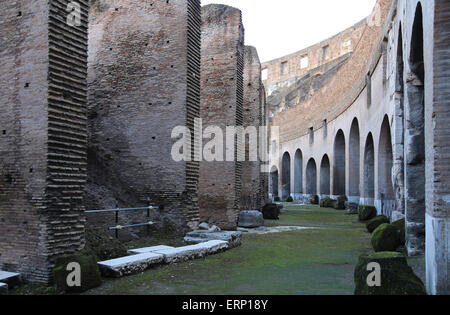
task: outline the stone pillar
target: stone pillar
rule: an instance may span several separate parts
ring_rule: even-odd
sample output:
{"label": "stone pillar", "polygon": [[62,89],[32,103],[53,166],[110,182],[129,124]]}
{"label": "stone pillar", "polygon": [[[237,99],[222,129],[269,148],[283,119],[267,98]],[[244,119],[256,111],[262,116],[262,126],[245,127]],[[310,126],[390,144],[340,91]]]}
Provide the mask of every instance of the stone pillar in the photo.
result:
{"label": "stone pillar", "polygon": [[[258,146],[260,142],[259,136],[260,126],[264,125],[262,109],[263,107],[261,95],[262,88],[261,73],[261,66],[256,48],[249,46],[245,46],[244,61],[244,91],[243,114],[244,127],[249,133],[248,139],[246,139],[245,146],[246,155],[242,170],[242,183],[241,206],[241,210],[260,210],[264,201],[262,193],[263,188],[262,184],[261,163],[260,165]],[[256,146],[250,150],[249,144],[256,140]],[[250,142],[250,137],[254,138]]]}
{"label": "stone pillar", "polygon": [[[223,135],[215,135],[221,144],[228,126],[234,127],[243,125],[243,81],[244,59],[244,29],[242,23],[241,11],[225,5],[207,5],[202,8],[202,53],[201,92],[201,117],[204,128],[217,127],[222,131]],[[200,165],[199,195],[200,219],[215,224],[224,229],[236,229],[240,206],[242,163],[237,161],[237,151],[234,145],[234,161],[226,161],[225,143],[223,149],[224,154],[213,161],[206,161],[204,157]],[[212,137],[203,140],[204,144],[210,143]]]}
{"label": "stone pillar", "polygon": [[[172,132],[176,126],[188,126],[193,140],[194,119],[199,117],[200,71],[200,37],[201,9],[199,0],[156,1],[122,0],[94,6],[91,11],[93,17],[89,27],[89,106],[89,177],[87,207],[97,209],[110,208],[117,199],[120,206],[146,206],[148,196],[153,204],[160,206],[160,211],[151,212],[157,228],[180,231],[197,228],[198,222],[198,162],[176,161],[172,158],[172,147],[179,138],[172,139]],[[144,212],[121,218],[121,223],[142,223],[146,220]],[[94,214],[87,219],[95,220]]]}
{"label": "stone pillar", "polygon": [[427,208],[426,215],[426,255],[427,289],[429,294],[450,294],[450,159],[449,151],[450,139],[450,131],[448,127],[448,122],[450,118],[450,89],[448,83],[448,79],[450,72],[448,48],[450,44],[448,33],[450,22],[448,18],[450,11],[450,2],[443,0],[435,0],[433,61],[434,77],[430,78],[433,83],[433,98],[427,98],[425,123],[427,132],[425,145],[428,164],[427,168],[426,191]]}
{"label": "stone pillar", "polygon": [[2,113],[0,123],[0,269],[21,273],[27,280],[47,283],[51,281],[52,262],[56,256],[81,250],[84,245],[84,219],[83,196],[86,179],[86,97],[88,0],[77,0],[81,10],[79,24],[67,23],[67,7],[70,0],[36,0],[26,4],[21,1],[2,1],[2,9],[0,13],[0,98],[2,102]]}

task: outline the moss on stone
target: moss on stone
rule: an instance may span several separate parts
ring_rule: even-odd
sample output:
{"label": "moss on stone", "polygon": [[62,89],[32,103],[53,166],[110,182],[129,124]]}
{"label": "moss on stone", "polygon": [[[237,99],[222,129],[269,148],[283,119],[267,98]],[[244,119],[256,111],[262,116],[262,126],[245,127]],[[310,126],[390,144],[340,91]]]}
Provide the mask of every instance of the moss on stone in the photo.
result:
{"label": "moss on stone", "polygon": [[370,220],[366,223],[366,227],[369,233],[371,233],[382,224],[389,223],[390,223],[390,219],[383,215],[380,216],[378,216]]}
{"label": "moss on stone", "polygon": [[286,202],[290,202],[289,203],[293,202],[293,198],[290,196],[289,195],[286,199]]}
{"label": "moss on stone", "polygon": [[82,253],[86,255],[90,255],[94,257],[97,261],[102,261],[122,257],[127,255],[127,250],[125,246],[117,239],[112,236],[105,231],[100,230],[96,229],[87,229],[85,235],[86,240],[86,244],[85,248]]}
{"label": "moss on stone", "polygon": [[360,205],[358,208],[358,210],[359,220],[363,222],[366,221],[370,220],[377,216],[377,211],[375,207],[371,205]]}
{"label": "moss on stone", "polygon": [[[93,256],[80,254],[75,254],[73,255],[67,255],[59,257],[55,260],[55,264],[53,270],[54,281],[59,292],[74,293],[80,293],[99,286],[101,285],[101,278],[99,269],[96,261]],[[75,270],[68,268],[70,263],[78,263],[80,267],[80,286],[69,286],[67,279],[70,274]]]}
{"label": "moss on stone", "polygon": [[310,203],[316,205],[320,204],[319,203],[319,196],[317,195],[312,195],[310,199]]}
{"label": "moss on stone", "polygon": [[345,210],[346,208],[346,203],[348,200],[347,196],[343,195],[340,195],[334,205],[334,208],[338,210]]}
{"label": "moss on stone", "polygon": [[402,219],[392,223],[392,225],[398,228],[399,229],[399,233],[401,245],[405,245],[406,242],[405,237],[405,226],[406,224],[405,219]]}
{"label": "moss on stone", "polygon": [[329,197],[325,197],[320,200],[320,207],[323,208],[334,208],[334,205],[335,201]]}
{"label": "moss on stone", "polygon": [[390,224],[385,223],[377,227],[373,232],[371,241],[375,252],[391,251],[395,251],[401,245],[400,236],[400,232],[398,228]]}
{"label": "moss on stone", "polygon": [[[355,295],[426,295],[426,291],[422,282],[414,273],[410,266],[408,266],[406,258],[403,254],[395,252],[379,252],[374,254],[365,254],[360,256],[354,273],[355,289]],[[381,269],[381,285],[377,286],[369,287],[367,280],[373,270],[367,270],[368,265],[373,262],[379,264]]]}

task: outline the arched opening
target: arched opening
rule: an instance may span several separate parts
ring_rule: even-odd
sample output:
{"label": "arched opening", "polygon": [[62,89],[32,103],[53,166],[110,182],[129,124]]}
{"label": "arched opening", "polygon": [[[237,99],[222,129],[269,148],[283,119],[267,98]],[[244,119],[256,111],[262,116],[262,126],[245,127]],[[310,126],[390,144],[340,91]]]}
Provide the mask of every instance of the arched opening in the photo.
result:
{"label": "arched opening", "polygon": [[352,123],[350,131],[349,146],[349,197],[348,195],[349,202],[358,203],[360,198],[360,137],[359,124],[357,118],[355,118]]}
{"label": "arched opening", "polygon": [[378,156],[378,188],[379,208],[382,214],[391,217],[395,206],[395,200],[392,182],[392,175],[393,159],[391,135],[391,131],[388,117],[386,116],[383,121],[381,128],[379,145]]}
{"label": "arched opening", "polygon": [[345,137],[343,131],[339,130],[336,136],[334,146],[334,154],[333,177],[333,195],[345,195],[345,189],[346,179],[345,174],[346,170],[345,143]]}
{"label": "arched opening", "polygon": [[278,169],[274,166],[273,166],[270,173],[270,192],[272,196],[272,198],[279,197],[279,192],[278,188],[279,180],[279,173]]}
{"label": "arched opening", "polygon": [[286,199],[291,193],[291,159],[290,155],[287,151],[283,156],[282,161],[282,199]]}
{"label": "arched opening", "polygon": [[408,107],[406,111],[405,138],[405,211],[407,224],[406,241],[406,245],[409,255],[419,255],[424,252],[425,234],[425,143],[424,138],[425,76],[424,61],[423,38],[423,17],[421,3],[417,5],[411,40],[411,48],[409,60],[410,70],[408,74],[407,92],[408,102]]}
{"label": "arched opening", "polygon": [[307,194],[313,195],[317,194],[317,169],[315,160],[312,157],[308,162],[306,172],[306,186]]}
{"label": "arched opening", "polygon": [[375,176],[374,157],[374,143],[373,138],[370,132],[366,141],[364,155],[364,204],[374,205],[375,190],[374,187]]}
{"label": "arched opening", "polygon": [[320,194],[323,195],[330,195],[330,161],[328,155],[324,155],[322,159],[320,170]]}
{"label": "arched opening", "polygon": [[404,68],[402,27],[400,24],[399,29],[397,48],[397,59],[396,63],[397,67],[396,76],[396,85],[394,118],[394,142],[393,146],[395,154],[392,173],[395,197],[395,211],[401,215],[404,215],[405,211],[405,206],[404,168],[404,127],[405,123],[404,106],[404,93],[405,89],[404,82]]}
{"label": "arched opening", "polygon": [[299,148],[295,153],[294,162],[294,191],[295,199],[299,199],[301,194],[303,194],[303,156],[302,152]]}

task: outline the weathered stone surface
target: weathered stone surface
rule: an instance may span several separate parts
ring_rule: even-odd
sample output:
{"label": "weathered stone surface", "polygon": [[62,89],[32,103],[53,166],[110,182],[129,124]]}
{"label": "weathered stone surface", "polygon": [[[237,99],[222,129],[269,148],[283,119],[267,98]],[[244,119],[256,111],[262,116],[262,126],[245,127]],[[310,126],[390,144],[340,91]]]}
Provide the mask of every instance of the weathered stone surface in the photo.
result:
{"label": "weathered stone surface", "polygon": [[[96,261],[93,256],[78,254],[74,255],[68,255],[56,258],[53,270],[54,281],[58,290],[58,291],[70,293],[80,293],[99,286],[102,284],[99,268]],[[67,279],[70,273],[74,271],[75,266],[70,266],[71,263],[77,263],[79,266],[81,274],[80,281],[81,286],[68,286]]]}
{"label": "weathered stone surface", "polygon": [[351,215],[356,214],[358,214],[358,207],[359,205],[357,203],[347,202],[346,203],[347,214]]}
{"label": "weathered stone surface", "polygon": [[371,242],[373,247],[376,252],[391,251],[395,251],[401,244],[400,236],[400,232],[398,228],[390,224],[385,224],[380,225],[374,230],[372,235]]}
{"label": "weathered stone surface", "polygon": [[238,224],[239,227],[250,228],[260,227],[260,226],[264,225],[264,220],[263,215],[260,211],[252,210],[247,210],[245,211],[241,211],[240,214]]}
{"label": "weathered stone surface", "polygon": [[9,272],[3,271],[0,270],[0,282],[8,284],[10,288],[11,288],[17,285],[20,285],[21,281],[21,275],[18,273]]}
{"label": "weathered stone surface", "polygon": [[101,271],[102,275],[109,277],[121,277],[125,275],[129,275],[139,273],[144,271],[148,269],[153,266],[160,264],[164,261],[164,255],[151,252],[149,253],[145,253],[129,256],[119,258],[106,261],[99,262],[98,264]]}
{"label": "weathered stone surface", "polygon": [[223,231],[214,233],[210,233],[202,231],[194,231],[186,234],[186,236],[184,239],[187,243],[196,244],[210,241],[211,240],[220,240],[228,242],[230,249],[241,245],[241,241],[242,233],[238,231]]}
{"label": "weathered stone surface", "polygon": [[366,223],[366,227],[369,233],[371,233],[382,224],[389,223],[390,223],[390,219],[385,216],[378,216],[370,220]]}
{"label": "weathered stone surface", "polygon": [[164,263],[170,264],[204,257],[225,250],[229,248],[228,241],[213,240],[211,241],[205,242],[194,245],[186,246],[177,248],[163,249],[157,251],[154,253],[160,254],[164,256]]}
{"label": "weathered stone surface", "polygon": [[86,180],[86,96],[88,1],[78,1],[82,13],[79,26],[73,28],[67,24],[65,8],[70,1],[46,1],[38,0],[33,2],[13,1],[1,1],[0,22],[0,94],[2,113],[0,117],[0,196],[0,253],[0,267],[21,273],[26,280],[48,283],[51,278],[51,267],[55,256],[80,250],[84,241],[84,228],[83,199]]}
{"label": "weathered stone surface", "polygon": [[[211,4],[202,7],[201,60],[201,99],[200,114],[204,128],[212,126],[218,127],[225,133],[228,126],[243,126],[243,81],[244,59],[244,30],[241,11],[225,5]],[[198,190],[199,194],[200,219],[209,223],[214,224],[225,230],[232,230],[236,229],[241,204],[240,200],[242,189],[242,162],[238,162],[237,156],[239,148],[235,148],[234,158],[226,159],[225,153],[216,160],[212,161],[202,160],[200,164],[200,170]],[[208,139],[204,139],[202,144],[207,145],[212,140],[213,135]]]}
{"label": "weathered stone surface", "polygon": [[[426,293],[423,283],[414,273],[412,269],[408,266],[406,258],[403,254],[395,252],[380,252],[373,254],[360,256],[359,260],[354,272],[355,290],[355,295],[425,295]],[[378,286],[369,287],[367,283],[367,279],[373,270],[367,271],[369,263],[378,263],[381,268],[381,286],[377,287]]]}
{"label": "weathered stone surface", "polygon": [[5,283],[0,283],[0,295],[7,295],[8,293],[8,285]]}
{"label": "weathered stone surface", "polygon": [[358,210],[359,220],[363,222],[372,219],[377,216],[377,211],[375,207],[370,205],[360,205],[358,208]]}
{"label": "weathered stone surface", "polygon": [[405,226],[406,222],[404,217],[403,219],[401,219],[392,223],[392,225],[399,229],[400,243],[401,245],[405,245],[406,240],[405,239]]}
{"label": "weathered stone surface", "polygon": [[207,223],[204,222],[202,223],[197,227],[201,230],[209,230],[210,228],[210,227]]}
{"label": "weathered stone surface", "polygon": [[327,197],[320,199],[320,207],[327,208],[333,208],[335,203],[335,200],[332,199],[328,197]]}
{"label": "weathered stone surface", "polygon": [[173,249],[174,247],[162,245],[158,245],[160,246],[155,246],[143,248],[127,250],[128,254],[133,255],[139,254],[156,252],[162,250]]}
{"label": "weathered stone surface", "polygon": [[[168,231],[178,230],[187,231],[197,227],[199,222],[197,197],[198,177],[198,162],[176,161],[172,156],[172,147],[182,134],[176,134],[177,139],[172,139],[172,131],[178,126],[185,126],[194,132],[194,119],[199,117],[200,93],[200,33],[201,13],[200,0],[155,1],[123,0],[120,4],[102,8],[95,6],[91,8],[92,18],[89,27],[88,117],[89,139],[88,177],[91,184],[87,191],[87,206],[92,209],[106,209],[116,206],[103,197],[105,191],[120,203],[121,207],[147,206],[146,197],[150,198],[153,204],[161,207],[160,211],[152,211],[156,228]],[[146,221],[145,211],[121,213],[121,223],[126,224]],[[89,224],[103,226],[113,223],[114,217],[88,216]],[[184,152],[186,158],[192,150],[192,146]]]}

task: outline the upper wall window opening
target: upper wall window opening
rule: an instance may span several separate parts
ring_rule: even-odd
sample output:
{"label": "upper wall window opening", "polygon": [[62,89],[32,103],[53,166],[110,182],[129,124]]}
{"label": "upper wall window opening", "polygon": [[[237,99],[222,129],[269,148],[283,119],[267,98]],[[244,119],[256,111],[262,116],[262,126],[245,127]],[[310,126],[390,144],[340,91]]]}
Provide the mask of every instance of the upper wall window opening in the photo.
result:
{"label": "upper wall window opening", "polygon": [[285,61],[281,63],[280,70],[281,75],[285,75],[287,72],[287,66],[288,62],[286,61]]}
{"label": "upper wall window opening", "polygon": [[327,46],[322,47],[322,61],[324,61],[328,59],[329,58],[328,53],[329,55],[329,45],[325,45]]}
{"label": "upper wall window opening", "polygon": [[301,69],[304,69],[308,67],[309,63],[309,58],[308,56],[305,56],[301,57],[300,61],[300,65]]}
{"label": "upper wall window opening", "polygon": [[268,79],[269,71],[267,68],[265,69],[263,69],[261,73],[262,79],[262,80],[266,80]]}

